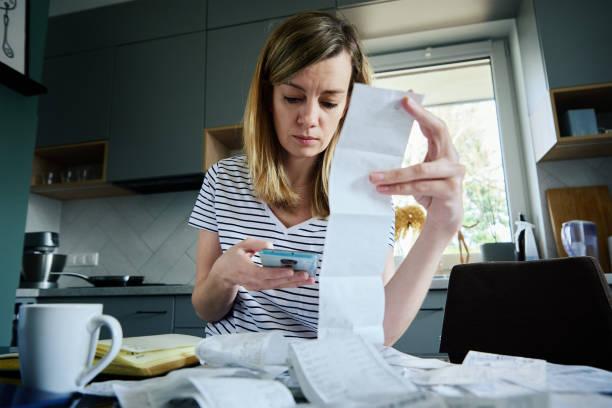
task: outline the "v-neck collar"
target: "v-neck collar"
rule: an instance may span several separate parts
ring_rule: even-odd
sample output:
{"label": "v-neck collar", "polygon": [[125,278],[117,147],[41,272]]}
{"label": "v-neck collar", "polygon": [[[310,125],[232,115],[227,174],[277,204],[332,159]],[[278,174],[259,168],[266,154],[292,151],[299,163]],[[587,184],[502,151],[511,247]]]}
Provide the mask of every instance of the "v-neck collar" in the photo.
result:
{"label": "v-neck collar", "polygon": [[316,220],[318,218],[312,217],[298,224],[288,227],[280,220],[268,205],[267,203],[263,203],[265,211],[268,215],[274,222],[279,229],[281,231],[285,234],[292,232],[302,227],[307,225]]}

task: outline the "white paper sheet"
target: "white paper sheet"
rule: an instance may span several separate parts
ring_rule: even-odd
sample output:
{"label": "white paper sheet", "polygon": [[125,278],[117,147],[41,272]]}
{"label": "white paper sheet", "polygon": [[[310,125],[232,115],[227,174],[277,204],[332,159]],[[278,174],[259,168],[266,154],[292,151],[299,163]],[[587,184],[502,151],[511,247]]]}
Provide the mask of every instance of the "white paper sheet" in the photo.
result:
{"label": "white paper sheet", "polygon": [[504,380],[534,390],[546,390],[545,381],[542,386],[540,373],[524,368],[505,368],[481,366],[471,366],[455,365],[447,367],[428,371],[423,373],[418,377],[412,379],[416,384],[429,386],[436,385],[467,385],[489,383],[500,380]]}
{"label": "white paper sheet", "polygon": [[456,408],[547,408],[551,407],[550,403],[549,394],[542,392],[534,392],[526,394],[501,397],[481,397],[469,394],[464,395],[460,397],[444,397],[447,407]]}
{"label": "white paper sheet", "polygon": [[379,350],[386,362],[392,366],[417,369],[436,369],[451,366],[452,364],[438,359],[430,358],[422,358],[403,353],[392,347],[380,347]]}
{"label": "white paper sheet", "polygon": [[290,356],[291,367],[299,383],[303,393],[311,403],[322,404],[332,404],[352,401],[357,402],[366,397],[373,398],[377,396],[404,396],[417,390],[415,386],[400,377],[384,360],[376,349],[359,336],[355,335],[331,336],[329,338],[291,345]]}
{"label": "white paper sheet", "polygon": [[545,360],[512,356],[487,353],[475,351],[469,351],[462,364],[462,367],[475,367],[490,368],[487,375],[505,379],[505,380],[537,390],[547,390],[547,364]]}
{"label": "white paper sheet", "polygon": [[154,386],[159,383],[163,383],[168,378],[173,377],[188,378],[192,376],[227,377],[250,378],[261,378],[261,372],[242,368],[214,368],[194,367],[192,368],[185,368],[176,370],[169,373],[165,376],[139,380],[114,380],[99,382],[93,382],[85,387],[82,393],[88,395],[104,396],[111,397],[116,396],[115,388],[117,387],[130,390],[136,387]]}
{"label": "white paper sheet", "polygon": [[289,390],[279,382],[268,380],[240,379],[236,378],[208,378],[196,379],[192,378],[191,382],[203,398],[204,402],[204,407],[217,408],[289,408],[295,406],[295,402]]}
{"label": "white paper sheet", "polygon": [[550,403],[551,408],[608,408],[612,407],[612,396],[609,396],[597,394],[551,394],[550,398],[551,404]]}
{"label": "white paper sheet", "polygon": [[[197,367],[186,369],[176,370],[163,377],[159,377],[140,381],[114,381],[100,384],[105,388],[111,387],[123,408],[146,408],[167,407],[170,400],[185,399],[191,399],[203,406],[205,400],[198,389],[190,382],[195,379],[200,380],[211,378],[222,378],[227,381],[245,377],[249,379],[257,379],[257,373],[250,370],[238,368],[211,368]],[[98,386],[98,391],[104,388]],[[101,395],[100,391],[95,395]]]}
{"label": "white paper sheet", "polygon": [[389,196],[378,193],[368,177],[372,171],[400,168],[413,120],[401,105],[401,99],[407,95],[420,102],[423,96],[375,88],[356,83],[351,98],[351,102],[334,155],[330,174],[329,191],[330,213],[326,235],[325,248],[320,276],[318,337],[322,339],[331,336],[358,333],[374,344],[383,344],[384,292],[382,274],[389,251],[388,240],[394,217]]}
{"label": "white paper sheet", "polygon": [[211,336],[201,341],[196,348],[196,354],[202,363],[212,367],[236,366],[259,369],[269,369],[274,372],[278,370],[284,371],[286,367],[282,370],[277,366],[286,366],[288,353],[289,341],[278,332],[271,331],[255,333],[241,333],[226,335]]}
{"label": "white paper sheet", "polygon": [[588,366],[582,366],[562,365],[547,363],[548,383],[548,389],[552,392],[581,393],[612,393],[612,372]]}

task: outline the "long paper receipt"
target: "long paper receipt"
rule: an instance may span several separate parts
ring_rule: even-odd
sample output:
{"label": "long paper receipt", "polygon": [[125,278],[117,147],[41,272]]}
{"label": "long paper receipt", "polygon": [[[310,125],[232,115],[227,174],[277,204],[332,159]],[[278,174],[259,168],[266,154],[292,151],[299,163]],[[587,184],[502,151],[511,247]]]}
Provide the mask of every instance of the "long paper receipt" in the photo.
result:
{"label": "long paper receipt", "polygon": [[409,394],[418,390],[415,386],[405,381],[387,364],[374,347],[357,335],[331,337],[323,340],[315,340],[291,344],[289,357],[297,379],[304,394],[311,403],[322,405],[351,401],[355,402],[367,398]]}
{"label": "long paper receipt", "polygon": [[414,120],[401,105],[401,99],[406,95],[420,103],[422,96],[408,93],[375,88],[360,84],[355,84],[347,114],[334,155],[330,174],[329,191],[330,210],[320,277],[318,338],[355,332],[375,344],[383,344],[384,289],[381,277],[387,257],[391,250],[389,240],[394,219],[394,214],[389,196],[378,193],[368,177],[370,172],[377,170],[388,170],[401,167],[408,138]]}

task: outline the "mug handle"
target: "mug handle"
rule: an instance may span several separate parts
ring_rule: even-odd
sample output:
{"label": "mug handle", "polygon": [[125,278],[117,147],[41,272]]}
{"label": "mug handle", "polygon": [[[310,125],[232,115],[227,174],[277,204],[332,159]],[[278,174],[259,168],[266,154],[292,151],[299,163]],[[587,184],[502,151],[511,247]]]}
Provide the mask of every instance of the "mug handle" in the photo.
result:
{"label": "mug handle", "polygon": [[80,388],[84,387],[89,382],[105,368],[109,365],[119,352],[121,347],[123,335],[121,325],[114,317],[107,315],[99,315],[92,318],[88,324],[88,329],[91,333],[91,337],[90,350],[89,354],[90,358],[95,355],[95,351],[98,339],[95,335],[100,327],[104,325],[110,329],[112,338],[111,347],[109,351],[98,363],[87,368],[81,373],[77,379],[77,386]]}

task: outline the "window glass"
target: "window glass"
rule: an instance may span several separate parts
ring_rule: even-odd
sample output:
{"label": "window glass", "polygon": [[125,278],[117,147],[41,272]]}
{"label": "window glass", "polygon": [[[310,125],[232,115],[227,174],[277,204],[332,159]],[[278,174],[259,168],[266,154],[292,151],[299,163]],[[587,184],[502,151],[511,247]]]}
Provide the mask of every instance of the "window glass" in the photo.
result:
{"label": "window glass", "polygon": [[[482,243],[491,242],[510,241],[510,222],[500,140],[497,111],[490,63],[490,59],[467,61],[379,73],[375,75],[374,86],[405,91],[412,90],[425,95],[424,106],[435,115],[445,121],[466,170],[464,185],[464,204],[465,212],[462,231],[471,254],[478,254]],[[404,167],[423,161],[428,144],[415,121],[404,157]],[[395,246],[395,255],[406,254],[417,235],[410,232]],[[394,196],[393,203],[397,207],[416,203],[412,197]],[[454,239],[446,250],[447,254],[459,253],[458,239]]]}

